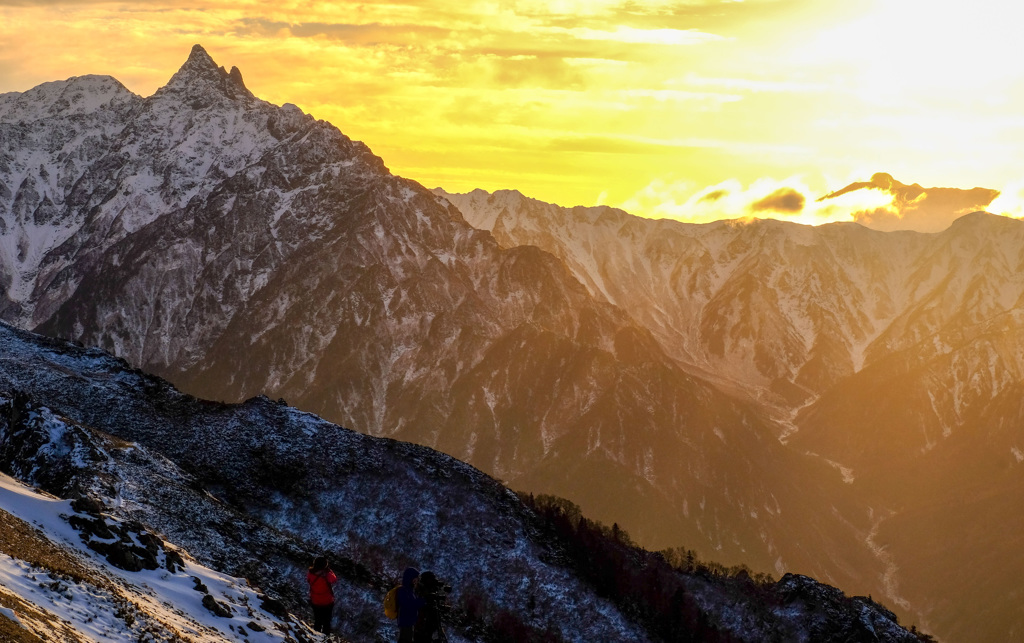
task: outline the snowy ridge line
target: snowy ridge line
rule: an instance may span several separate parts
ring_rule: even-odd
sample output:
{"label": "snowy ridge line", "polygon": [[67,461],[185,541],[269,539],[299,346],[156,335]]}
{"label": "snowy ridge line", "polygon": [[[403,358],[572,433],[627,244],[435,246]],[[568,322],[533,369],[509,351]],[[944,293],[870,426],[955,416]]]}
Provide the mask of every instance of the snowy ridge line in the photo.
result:
{"label": "snowy ridge line", "polygon": [[[722,221],[704,224],[644,219],[607,206],[567,208],[529,198],[513,190],[452,194],[438,188],[433,193],[459,208],[470,225],[492,232],[503,246],[536,245],[559,257],[593,296],[616,304],[656,335],[668,352],[695,375],[718,381],[763,406],[777,421],[814,402],[831,386],[891,353],[905,350],[943,330],[944,322],[968,310],[975,321],[1015,309],[1024,298],[1024,277],[1016,268],[1024,259],[1024,228],[1019,222],[982,213],[968,214],[946,231],[937,233],[879,232],[846,223],[813,227],[778,221]],[[774,348],[770,363],[756,357],[766,346]],[[792,389],[786,398],[772,390],[783,383]]]}

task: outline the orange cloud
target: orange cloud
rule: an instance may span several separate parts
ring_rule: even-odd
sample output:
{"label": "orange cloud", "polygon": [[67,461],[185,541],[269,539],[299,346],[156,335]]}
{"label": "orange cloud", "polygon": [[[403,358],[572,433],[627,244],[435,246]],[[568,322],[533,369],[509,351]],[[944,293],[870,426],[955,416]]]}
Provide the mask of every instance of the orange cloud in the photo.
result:
{"label": "orange cloud", "polygon": [[820,198],[819,203],[861,190],[875,190],[892,196],[892,203],[886,207],[857,211],[853,213],[854,220],[874,229],[885,230],[909,229],[927,232],[945,230],[958,216],[987,208],[1001,193],[997,190],[977,187],[970,189],[944,188],[924,188],[918,184],[909,185],[901,183],[888,174],[876,173],[866,182],[856,182]]}
{"label": "orange cloud", "polygon": [[686,181],[655,180],[628,199],[615,205],[634,214],[659,218],[666,217],[697,223],[723,219],[738,219],[753,216],[777,218],[810,225],[851,220],[877,230],[914,230],[926,232],[944,230],[959,216],[985,208],[997,214],[1024,216],[1024,182],[1000,198],[1000,191],[990,189],[924,188],[917,184],[909,185],[900,183],[887,174],[874,174],[871,181],[852,183],[815,200],[815,192],[802,177],[791,177],[782,181],[766,178],[759,179],[748,186],[735,179],[702,188]]}
{"label": "orange cloud", "polygon": [[697,189],[693,183],[686,181],[672,181],[657,179],[618,206],[630,213],[657,218],[672,218],[697,223],[723,219],[748,218],[752,216],[763,216],[786,219],[804,223],[825,222],[814,218],[818,215],[816,208],[807,208],[810,189],[799,177],[793,177],[780,182],[769,178],[759,179],[749,186],[744,186],[739,180],[731,179],[718,184]]}

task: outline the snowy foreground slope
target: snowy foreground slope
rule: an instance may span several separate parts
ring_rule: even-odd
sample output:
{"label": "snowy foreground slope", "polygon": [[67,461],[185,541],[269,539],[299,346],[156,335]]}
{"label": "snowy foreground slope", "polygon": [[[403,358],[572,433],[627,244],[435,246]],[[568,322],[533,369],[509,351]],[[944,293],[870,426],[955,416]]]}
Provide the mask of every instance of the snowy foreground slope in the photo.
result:
{"label": "snowy foreground slope", "polygon": [[[260,607],[264,599],[246,581],[210,570],[168,543],[154,541],[151,533],[137,525],[125,530],[137,548],[145,549],[144,540],[155,553],[156,568],[128,572],[108,563],[103,555],[89,548],[82,537],[89,531],[80,525],[101,519],[115,530],[124,525],[110,517],[98,518],[85,503],[56,499],[0,473],[0,640],[7,642],[40,640],[83,641],[236,641],[267,642],[292,640],[308,629],[300,622],[271,614]],[[60,432],[60,424],[51,419],[49,428]]]}
{"label": "snowy foreground slope", "polygon": [[[467,465],[425,448],[351,432],[262,397],[236,406],[196,400],[104,353],[32,335],[0,325],[0,392],[0,441],[0,470],[73,501],[46,496],[4,476],[0,481],[0,510],[39,529],[37,534],[6,518],[0,537],[0,627],[39,631],[57,617],[71,633],[66,640],[128,641],[145,640],[306,640],[308,631],[282,608],[305,617],[303,566],[315,552],[329,551],[341,576],[335,620],[344,636],[353,641],[376,641],[394,634],[381,612],[379,600],[394,576],[410,562],[435,570],[454,586],[453,603],[483,596],[490,607],[472,621],[457,609],[449,628],[453,640],[495,640],[493,614],[515,614],[532,638],[559,641],[660,641],[578,577],[557,544],[544,537],[536,516],[505,488]],[[894,615],[868,599],[853,599],[804,577],[789,576],[756,592],[744,581],[685,575],[686,591],[719,641],[821,641],[821,632],[843,633],[855,640],[916,641],[918,637],[897,626]]]}
{"label": "snowy foreground slope", "polygon": [[[3,329],[0,386],[26,392],[8,401],[9,415],[36,432],[19,432],[19,424],[5,431],[5,465],[31,482],[63,495],[86,493],[97,497],[115,513],[148,525],[208,563],[260,580],[295,608],[303,603],[304,568],[315,554],[328,550],[348,573],[337,593],[344,609],[339,611],[347,631],[364,639],[390,627],[380,608],[380,596],[407,563],[435,569],[459,588],[484,587],[489,600],[508,609],[518,609],[543,630],[551,620],[567,639],[599,633],[626,641],[647,639],[611,606],[585,589],[564,570],[542,563],[542,551],[531,539],[518,497],[468,466],[424,448],[360,435],[261,397],[236,407],[196,400],[97,351],[83,351],[60,345],[39,347],[39,340]],[[532,597],[546,612],[531,614],[524,605]],[[104,433],[117,438],[103,446]]]}

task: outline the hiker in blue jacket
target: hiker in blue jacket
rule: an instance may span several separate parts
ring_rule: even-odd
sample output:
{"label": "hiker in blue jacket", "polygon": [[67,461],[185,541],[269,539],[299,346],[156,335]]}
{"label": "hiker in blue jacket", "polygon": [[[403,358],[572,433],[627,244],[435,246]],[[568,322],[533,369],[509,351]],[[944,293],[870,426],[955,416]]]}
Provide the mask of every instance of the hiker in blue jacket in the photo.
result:
{"label": "hiker in blue jacket", "polygon": [[399,631],[398,643],[413,643],[414,637],[414,630],[418,617],[419,611],[426,602],[416,594],[416,587],[420,572],[414,568],[410,567],[403,572],[402,585],[397,594],[398,616],[397,622]]}

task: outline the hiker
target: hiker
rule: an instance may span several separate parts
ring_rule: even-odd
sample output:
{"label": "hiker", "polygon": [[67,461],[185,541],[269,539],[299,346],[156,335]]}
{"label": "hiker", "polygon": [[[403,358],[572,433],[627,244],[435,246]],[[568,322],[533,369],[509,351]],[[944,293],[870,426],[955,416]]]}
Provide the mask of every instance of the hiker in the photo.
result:
{"label": "hiker", "polygon": [[337,577],[331,569],[326,556],[317,556],[307,574],[307,581],[310,587],[310,602],[314,616],[314,630],[321,633],[331,634],[331,623],[334,605],[334,599],[333,584],[337,581]]}
{"label": "hiker", "polygon": [[418,584],[417,590],[425,605],[419,610],[418,617],[414,630],[414,643],[424,643],[447,642],[447,638],[441,623],[441,617],[448,607],[446,594],[450,591],[450,587],[442,584],[433,572],[427,571],[421,575]]}
{"label": "hiker", "polygon": [[425,602],[416,592],[417,582],[420,575],[417,569],[410,567],[403,572],[402,584],[397,593],[397,602],[398,612],[397,623],[399,630],[398,643],[414,643],[414,628],[417,622],[420,609],[424,606]]}

